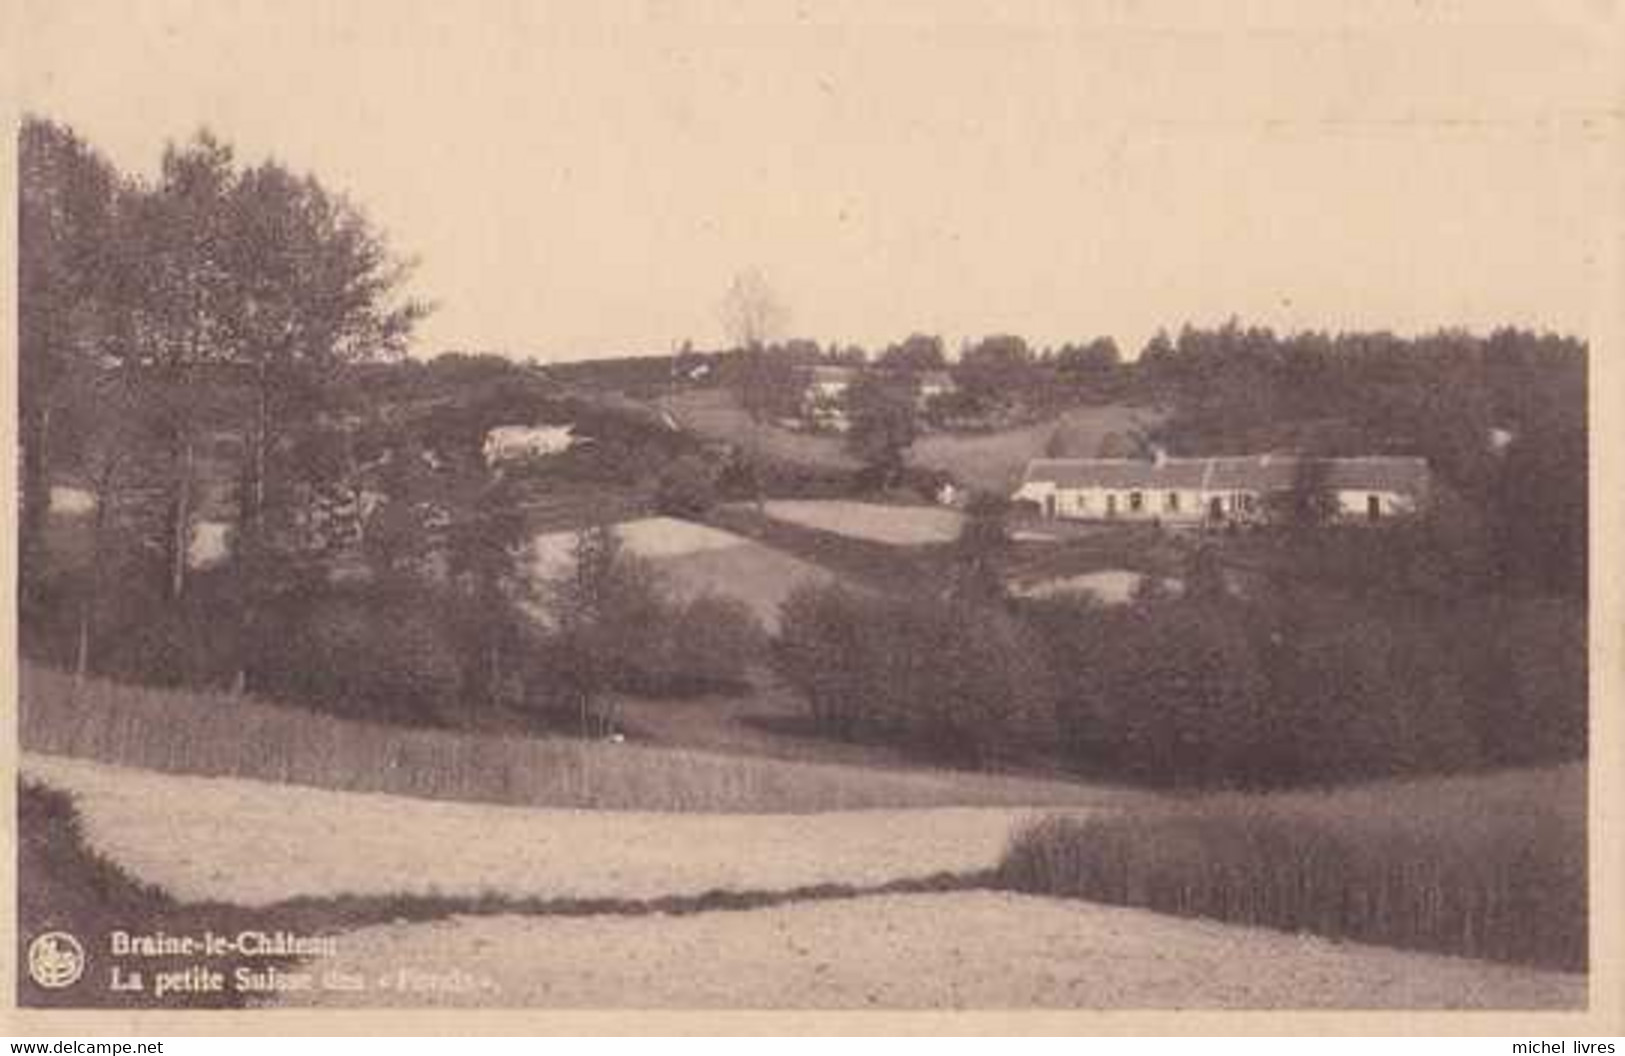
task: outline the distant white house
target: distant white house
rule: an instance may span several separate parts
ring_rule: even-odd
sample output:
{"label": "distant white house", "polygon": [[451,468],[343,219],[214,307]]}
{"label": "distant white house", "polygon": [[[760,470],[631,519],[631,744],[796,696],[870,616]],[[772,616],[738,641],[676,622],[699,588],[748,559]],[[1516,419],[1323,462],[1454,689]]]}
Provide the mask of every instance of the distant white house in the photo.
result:
{"label": "distant white house", "polygon": [[231,556],[235,526],[229,522],[218,520],[200,520],[192,523],[187,554],[187,563],[190,568],[199,570],[211,568],[221,565]]}
{"label": "distant white house", "polygon": [[957,386],[951,374],[945,370],[926,370],[918,374],[915,381],[916,404],[920,409],[924,409],[937,399],[951,395],[957,391]]}
{"label": "distant white house", "polygon": [[1180,525],[1265,521],[1278,498],[1292,491],[1304,469],[1314,468],[1318,486],[1335,499],[1338,516],[1349,521],[1377,521],[1416,512],[1425,500],[1429,485],[1429,470],[1425,459],[1406,457],[1327,458],[1309,461],[1291,456],[1261,455],[1244,457],[1127,459],[1040,459],[1030,462],[1014,498],[1035,502],[1046,517],[1094,520],[1152,521]]}
{"label": "distant white house", "polygon": [[95,493],[85,488],[63,485],[51,485],[49,493],[49,509],[51,513],[70,517],[85,516],[94,512],[97,506],[97,499]]}
{"label": "distant white house", "polygon": [[816,365],[806,369],[802,376],[801,409],[804,418],[815,425],[843,432],[850,424],[846,402],[851,388],[861,376],[861,371],[854,367],[834,365]]}
{"label": "distant white house", "polygon": [[485,436],[482,452],[486,465],[492,466],[505,462],[543,457],[564,452],[580,441],[573,433],[573,424],[559,426],[538,426],[508,425],[493,427]]}

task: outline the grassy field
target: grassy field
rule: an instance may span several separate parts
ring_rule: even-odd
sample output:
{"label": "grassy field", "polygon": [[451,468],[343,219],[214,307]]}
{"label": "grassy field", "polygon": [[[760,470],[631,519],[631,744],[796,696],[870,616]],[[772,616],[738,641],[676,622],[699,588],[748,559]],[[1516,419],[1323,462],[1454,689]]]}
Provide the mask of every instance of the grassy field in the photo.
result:
{"label": "grassy field", "polygon": [[1106,604],[1121,604],[1131,601],[1144,578],[1140,573],[1116,569],[1106,569],[1099,571],[1017,586],[1015,593],[1025,597],[1050,597],[1069,594],[1087,594]]}
{"label": "grassy field", "polygon": [[804,699],[767,668],[752,672],[749,688],[742,692],[709,694],[678,698],[619,695],[613,703],[617,726],[638,741],[649,744],[738,755],[763,756],[793,761],[881,767],[886,769],[923,768],[922,762],[903,751],[899,746],[842,740],[819,733],[812,721]]}
{"label": "grassy field", "polygon": [[1388,783],[1317,793],[1216,796],[1152,813],[1043,821],[1016,838],[1001,869],[1004,881],[1018,890],[1073,897],[1366,942],[1582,971],[1587,961],[1586,821],[1585,769],[1575,764],[1541,770]]}
{"label": "grassy field", "polygon": [[663,405],[684,428],[707,440],[743,445],[777,461],[829,470],[850,470],[858,467],[858,462],[846,452],[842,439],[832,435],[795,432],[769,424],[756,425],[738,405],[733,393],[725,389],[690,389],[663,401]]}
{"label": "grassy field", "polygon": [[1030,586],[1106,571],[1122,571],[1169,576],[1181,574],[1193,541],[1149,525],[1091,526],[1056,540],[1019,543],[1006,558],[1004,572],[1013,585]]}
{"label": "grassy field", "polygon": [[949,567],[949,548],[941,543],[902,547],[806,526],[760,513],[753,504],[739,503],[715,507],[706,516],[710,523],[836,574],[850,583],[870,589],[903,592],[937,589]]}
{"label": "grassy field", "polygon": [[1014,490],[1029,460],[1044,456],[1052,437],[1062,437],[1066,455],[1084,457],[1095,455],[1104,437],[1113,433],[1129,434],[1154,422],[1158,415],[1149,409],[1114,405],[1071,409],[1059,417],[1020,428],[987,434],[930,434],[919,439],[908,452],[911,464],[947,471],[963,484],[1006,495]]}
{"label": "grassy field", "polygon": [[[828,570],[796,556],[720,528],[664,517],[635,520],[615,525],[625,549],[646,559],[676,598],[686,599],[709,594],[740,600],[769,630],[777,626],[779,606],[798,584],[827,582],[834,577]],[[567,567],[574,533],[556,532],[537,536],[532,543],[533,572],[548,577]]]}
{"label": "grassy field", "polygon": [[160,690],[89,679],[77,691],[70,675],[27,664],[21,666],[20,742],[23,749],[174,773],[251,778],[340,790],[516,805],[661,812],[790,813],[901,807],[1068,805],[1097,802],[1099,790],[1071,783],[969,773],[814,764],[620,744],[405,728],[341,719],[229,694]]}
{"label": "grassy field", "polygon": [[[947,471],[963,484],[1003,494],[1013,490],[1028,461],[1044,455],[1053,438],[1058,438],[1068,456],[1093,456],[1103,439],[1112,433],[1131,434],[1156,422],[1159,414],[1150,408],[1107,405],[1075,408],[1057,417],[1018,428],[983,434],[933,433],[921,437],[908,452],[910,464]],[[781,461],[826,469],[854,469],[857,465],[839,437],[823,434],[799,433],[769,425],[754,426],[727,389],[700,389],[681,393],[666,402],[673,415],[687,429],[707,439],[740,444],[759,444],[764,454]]]}
{"label": "grassy field", "polygon": [[764,505],[768,517],[818,530],[879,543],[902,546],[952,542],[958,535],[964,518],[958,512],[940,507],[921,505],[897,505],[839,500],[771,500]]}

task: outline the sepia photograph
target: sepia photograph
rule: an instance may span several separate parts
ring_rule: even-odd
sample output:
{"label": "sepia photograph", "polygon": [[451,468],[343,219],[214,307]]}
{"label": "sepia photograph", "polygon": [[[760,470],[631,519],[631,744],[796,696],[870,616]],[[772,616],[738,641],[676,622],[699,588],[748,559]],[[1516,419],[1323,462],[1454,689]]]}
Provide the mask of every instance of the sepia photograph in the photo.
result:
{"label": "sepia photograph", "polygon": [[1598,321],[1611,312],[1609,203],[1622,177],[1609,3],[852,2],[21,0],[16,1],[14,469],[14,1005],[23,1010],[593,1010],[907,1012],[1592,1012],[1593,974],[1622,953],[1595,943],[1593,560]]}

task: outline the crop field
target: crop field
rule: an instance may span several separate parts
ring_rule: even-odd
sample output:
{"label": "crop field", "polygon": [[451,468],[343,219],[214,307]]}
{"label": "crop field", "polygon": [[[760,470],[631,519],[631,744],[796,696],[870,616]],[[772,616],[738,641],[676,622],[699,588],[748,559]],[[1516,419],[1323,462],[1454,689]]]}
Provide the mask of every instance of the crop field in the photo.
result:
{"label": "crop field", "polygon": [[1066,782],[949,771],[900,770],[800,762],[557,738],[487,735],[394,726],[342,719],[231,694],[146,688],[92,679],[79,686],[66,674],[27,664],[21,666],[19,738],[23,750],[182,774],[248,778],[338,790],[514,805],[653,812],[790,813],[906,807],[1087,805],[1100,802],[1101,789]]}
{"label": "crop field", "polygon": [[[828,571],[800,558],[719,528],[666,517],[655,517],[625,522],[614,527],[627,551],[645,557],[675,597],[686,599],[707,594],[733,598],[745,604],[769,630],[777,625],[779,606],[798,584],[826,582],[834,578]],[[532,570],[540,577],[550,576],[567,567],[574,535],[571,531],[540,534],[532,540]]]}
{"label": "crop field", "polygon": [[964,517],[954,510],[924,505],[897,505],[840,500],[772,500],[765,503],[765,512],[770,517],[818,530],[870,541],[902,546],[951,542],[957,537]]}
{"label": "crop field", "polygon": [[1023,833],[1013,844],[1002,868],[1007,884],[1024,890],[1388,945],[1575,970],[1586,965],[1587,921],[1585,769],[1574,764],[1546,769],[1387,783],[1318,793],[1212,796],[1170,808],[1111,817],[1050,819]]}

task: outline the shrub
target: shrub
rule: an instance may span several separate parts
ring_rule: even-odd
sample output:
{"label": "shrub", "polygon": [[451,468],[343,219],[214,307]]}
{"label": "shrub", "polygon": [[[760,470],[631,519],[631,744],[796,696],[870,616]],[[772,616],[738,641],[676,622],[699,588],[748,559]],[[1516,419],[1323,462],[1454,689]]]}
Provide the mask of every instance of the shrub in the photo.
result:
{"label": "shrub", "polygon": [[1018,610],[1038,635],[1056,684],[1060,741],[1079,768],[1162,784],[1273,786],[1332,783],[1374,776],[1442,772],[1583,758],[1586,750],[1586,639],[1583,607],[1564,600],[1471,599],[1447,604],[1414,597],[1354,597],[1310,589],[1243,600],[1214,590],[1192,591],[1190,579],[1183,597],[1143,597],[1130,606],[1103,606],[1064,599],[1025,601]]}
{"label": "shrub", "polygon": [[1053,726],[1048,676],[1032,633],[999,609],[932,597],[869,595],[834,585],[798,587],[782,605],[776,657],[780,671],[807,698],[814,723],[827,734],[845,738],[865,736],[893,739],[984,766],[1048,743]]}
{"label": "shrub", "polygon": [[680,457],[666,464],[659,474],[655,488],[655,506],[663,513],[678,517],[698,517],[708,511],[716,502],[716,488],[712,472],[703,459],[691,455]]}
{"label": "shrub", "polygon": [[775,661],[781,673],[806,698],[815,727],[830,735],[848,739],[867,720],[871,719],[866,691],[867,672],[877,661],[861,629],[850,617],[863,604],[856,594],[841,585],[821,586],[804,583],[794,588],[780,607],[779,634],[775,644]]}
{"label": "shrub", "polygon": [[1076,761],[1087,768],[1113,771],[1153,782],[1177,784],[1218,783],[1249,777],[1266,725],[1264,680],[1253,648],[1233,606],[1168,599],[1111,607],[1055,601],[1029,607],[1044,637],[1057,688],[1057,712],[1063,741]]}
{"label": "shrub", "polygon": [[712,689],[733,690],[744,685],[751,667],[764,652],[766,640],[765,632],[749,608],[739,600],[712,595],[702,595],[675,609],[670,631],[668,687],[677,692]]}
{"label": "shrub", "polygon": [[459,656],[435,615],[439,610],[433,599],[413,593],[359,592],[318,598],[278,614],[281,626],[260,636],[253,668],[255,688],[344,715],[439,725],[453,717],[459,694]]}

